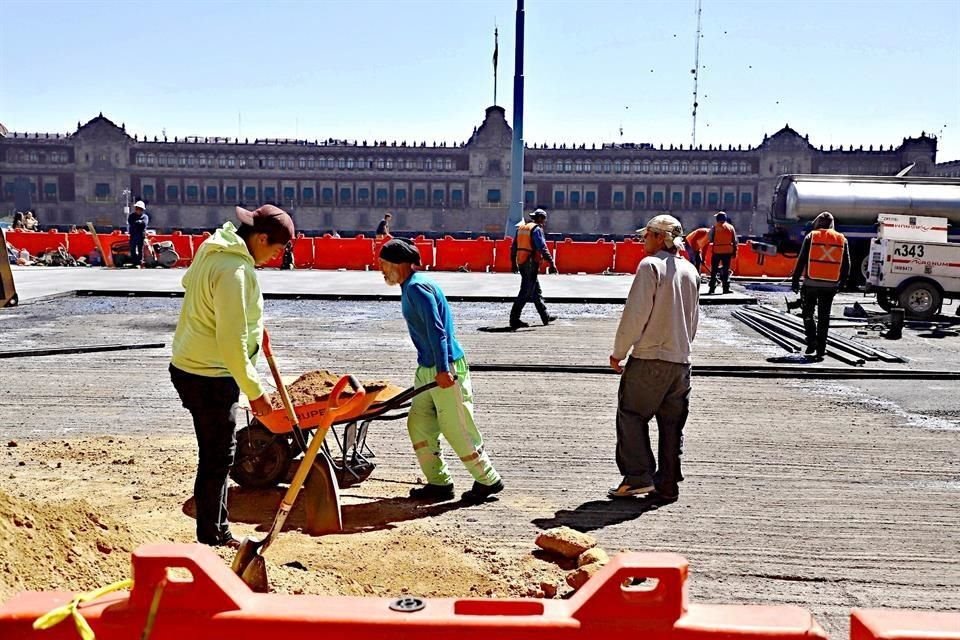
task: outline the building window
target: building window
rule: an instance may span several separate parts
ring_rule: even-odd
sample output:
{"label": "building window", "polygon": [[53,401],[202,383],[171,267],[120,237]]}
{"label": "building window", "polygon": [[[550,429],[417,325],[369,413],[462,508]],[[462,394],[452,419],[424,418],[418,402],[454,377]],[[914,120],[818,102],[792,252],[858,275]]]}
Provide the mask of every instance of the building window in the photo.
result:
{"label": "building window", "polygon": [[306,158],[302,156],[298,158],[298,168],[302,170],[307,168],[307,160]]}
{"label": "building window", "polygon": [[185,195],[188,202],[196,202],[199,198],[199,187],[195,185],[188,185],[185,190]]}
{"label": "building window", "polygon": [[142,197],[146,200],[153,200],[155,193],[155,189],[153,185],[144,185],[142,188]]}
{"label": "building window", "polygon": [[664,192],[657,191],[653,193],[653,206],[659,207],[663,205],[664,201]]}
{"label": "building window", "polygon": [[408,170],[412,170],[415,168],[415,164],[413,159],[406,159],[405,164],[405,168]]}
{"label": "building window", "polygon": [[643,160],[642,163],[642,173],[646,173],[645,174],[650,172],[651,162],[648,160]]}
{"label": "building window", "polygon": [[311,156],[311,157],[307,158],[306,162],[307,168],[308,170],[312,170],[316,168],[316,163],[315,158]]}
{"label": "building window", "polygon": [[720,173],[722,174],[726,174],[727,172],[728,167],[726,162],[725,161],[720,163]]}
{"label": "building window", "polygon": [[370,194],[369,188],[364,187],[357,189],[357,200],[359,204],[369,204]]}
{"label": "building window", "polygon": [[144,153],[137,153],[136,155],[136,159],[135,161],[137,165],[145,165],[146,161],[146,157]]}
{"label": "building window", "polygon": [[352,199],[352,189],[349,187],[341,187],[339,193],[339,199],[341,204],[349,204]]}
{"label": "building window", "polygon": [[714,161],[710,163],[710,173],[715,174],[717,174],[719,170],[719,163],[716,161]]}
{"label": "building window", "polygon": [[702,193],[698,192],[691,193],[691,207],[696,208],[700,208],[702,205]]}
{"label": "building window", "polygon": [[225,189],[225,201],[233,203],[237,202],[237,198],[238,190],[236,186],[227,186]]}
{"label": "building window", "polygon": [[682,207],[683,199],[683,192],[671,192],[671,202],[673,208],[678,208]]}
{"label": "building window", "polygon": [[244,157],[240,157],[239,160],[239,168],[246,168],[247,164],[247,159]]}
{"label": "building window", "polygon": [[263,198],[265,202],[276,202],[276,187],[263,187]]}
{"label": "building window", "polygon": [[419,157],[418,157],[415,162],[415,166],[417,170],[423,170],[424,166],[423,159]]}
{"label": "building window", "polygon": [[680,172],[686,175],[689,171],[689,166],[687,161],[684,161],[680,163]]}
{"label": "building window", "polygon": [[574,171],[578,173],[582,172],[583,168],[583,164],[581,160],[576,160],[574,163]]}
{"label": "building window", "polygon": [[569,160],[564,163],[565,171],[569,173],[573,171],[573,162]]}
{"label": "building window", "polygon": [[603,164],[603,172],[608,173],[610,173],[612,169],[612,165],[611,161],[605,161]]}
{"label": "building window", "polygon": [[397,205],[405,205],[407,201],[407,192],[405,188],[398,188],[395,192],[395,201]]}
{"label": "building window", "polygon": [[534,170],[537,172],[543,172],[544,168],[544,164],[542,160],[536,160],[534,164]]}
{"label": "building window", "polygon": [[308,202],[312,202],[315,197],[315,191],[313,187],[303,187],[301,193],[303,201]]}
{"label": "building window", "polygon": [[501,201],[501,191],[498,189],[489,189],[487,192],[487,202],[493,204],[499,204]]}
{"label": "building window", "polygon": [[460,189],[452,189],[451,192],[451,200],[454,205],[459,206],[463,204],[463,191]]}
{"label": "building window", "polygon": [[535,192],[532,190],[525,190],[525,196],[524,201],[525,205],[533,206],[535,199]]}
{"label": "building window", "polygon": [[286,169],[287,167],[287,158],[282,156],[279,159],[279,168],[282,169]]}
{"label": "building window", "polygon": [[564,206],[565,196],[564,191],[555,191],[554,196],[554,206],[559,208]]}
{"label": "building window", "polygon": [[186,156],[181,155],[180,157],[179,155],[178,163],[180,167],[186,167],[187,163],[187,159]]}
{"label": "building window", "polygon": [[193,155],[187,157],[187,166],[192,168],[196,166],[196,159]]}
{"label": "building window", "polygon": [[624,208],[625,196],[624,192],[620,191],[615,191],[613,194],[613,206],[616,208]]}
{"label": "building window", "polygon": [[56,201],[57,197],[57,183],[44,183],[44,200],[49,201]]}
{"label": "building window", "polygon": [[388,170],[392,170],[394,166],[394,160],[391,158],[387,158],[385,162],[387,171]]}
{"label": "building window", "polygon": [[620,173],[622,169],[621,161],[618,160],[613,162],[613,169],[615,173]]}
{"label": "building window", "polygon": [[356,164],[355,159],[351,157],[346,160],[346,168],[351,170],[355,168]]}
{"label": "building window", "polygon": [[257,194],[257,187],[253,186],[246,186],[244,189],[244,199],[248,204],[252,204],[256,203],[258,199]]}
{"label": "building window", "polygon": [[587,173],[591,173],[592,171],[592,162],[593,161],[588,160],[584,161],[584,172]]}
{"label": "building window", "polygon": [[552,160],[545,160],[544,163],[544,171],[548,173],[552,172],[553,170],[553,164]]}
{"label": "building window", "polygon": [[153,154],[149,154],[147,157],[147,166],[151,166],[151,167],[155,165],[156,158]]}
{"label": "building window", "polygon": [[653,170],[652,168],[653,173],[658,174],[661,172],[661,166],[660,161],[654,161],[653,164]]}
{"label": "building window", "polygon": [[206,186],[206,201],[209,203],[216,203],[218,199],[218,192],[219,190],[217,186]]}
{"label": "building window", "polygon": [[321,192],[322,202],[328,205],[333,203],[334,197],[334,189],[331,187],[324,187]]}
{"label": "building window", "polygon": [[579,208],[580,204],[580,191],[572,191],[569,196],[570,204],[571,208]]}
{"label": "building window", "polygon": [[[446,171],[447,170],[454,170],[454,164],[453,160],[448,158],[444,162]],[[508,169],[509,171],[509,166]]]}
{"label": "building window", "polygon": [[228,167],[231,168],[235,168],[236,166],[236,159],[234,156],[230,156],[227,161]]}
{"label": "building window", "polygon": [[227,160],[228,159],[224,156],[219,156],[217,160],[217,165],[218,163],[219,168],[226,168]]}
{"label": "building window", "polygon": [[168,185],[166,189],[166,200],[169,202],[177,202],[179,199],[179,189],[177,185]]}
{"label": "building window", "polygon": [[732,208],[735,203],[736,199],[736,194],[734,193],[728,192],[724,194],[724,207]]}
{"label": "building window", "polygon": [[382,171],[385,167],[385,163],[384,159],[380,158],[379,157],[376,161],[376,168]]}
{"label": "building window", "polygon": [[741,208],[748,209],[752,206],[752,194],[748,192],[742,192],[741,195]]}
{"label": "building window", "polygon": [[634,201],[636,206],[643,207],[645,204],[645,192],[641,191],[634,191]]}
{"label": "building window", "polygon": [[680,162],[678,161],[673,161],[671,167],[671,169],[672,173],[676,174],[680,173],[681,167]]}
{"label": "building window", "polygon": [[708,193],[707,200],[708,206],[714,208],[718,205],[719,201],[719,194],[715,192]]}
{"label": "building window", "polygon": [[284,203],[292,203],[295,199],[295,195],[296,191],[294,187],[283,187],[283,199]]}
{"label": "building window", "polygon": [[[206,157],[201,155],[198,159],[198,166],[202,168],[206,168]],[[211,162],[211,167],[213,166]]]}
{"label": "building window", "polygon": [[419,206],[421,207],[426,205],[426,190],[424,189],[418,188],[414,190],[414,206]]}
{"label": "building window", "polygon": [[346,159],[342,157],[337,159],[337,168],[340,169],[345,169],[347,165]]}
{"label": "building window", "polygon": [[746,174],[750,172],[750,170],[747,162],[740,162],[740,172],[744,174]]}
{"label": "building window", "polygon": [[440,205],[444,204],[445,198],[445,191],[442,189],[434,189],[432,195],[433,205]]}
{"label": "building window", "polygon": [[[29,162],[33,163],[37,163],[38,161],[38,155],[36,151],[30,151],[29,154]],[[100,159],[104,159],[106,158],[102,158]]]}
{"label": "building window", "polygon": [[708,162],[704,160],[705,161],[701,161],[700,166],[700,173],[705,174],[709,173],[708,172]]}
{"label": "building window", "polygon": [[588,205],[595,206],[596,202],[596,192],[592,191],[587,191],[585,194],[585,203]]}
{"label": "building window", "polygon": [[376,204],[379,206],[384,206],[388,205],[388,189],[384,188],[377,188],[375,192],[376,198]]}
{"label": "building window", "polygon": [[107,183],[96,183],[95,187],[94,194],[96,198],[108,198],[110,195],[110,185]]}

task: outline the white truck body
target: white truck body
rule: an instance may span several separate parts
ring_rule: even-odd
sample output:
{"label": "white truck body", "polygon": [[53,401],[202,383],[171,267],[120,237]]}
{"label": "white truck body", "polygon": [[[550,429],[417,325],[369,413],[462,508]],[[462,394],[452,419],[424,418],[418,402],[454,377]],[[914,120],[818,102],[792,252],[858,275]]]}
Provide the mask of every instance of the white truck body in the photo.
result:
{"label": "white truck body", "polygon": [[930,318],[937,313],[944,299],[960,298],[960,244],[947,242],[948,221],[944,218],[883,214],[878,219],[879,237],[871,241],[867,278],[868,290],[876,291],[879,303],[886,308],[902,306],[910,317]]}

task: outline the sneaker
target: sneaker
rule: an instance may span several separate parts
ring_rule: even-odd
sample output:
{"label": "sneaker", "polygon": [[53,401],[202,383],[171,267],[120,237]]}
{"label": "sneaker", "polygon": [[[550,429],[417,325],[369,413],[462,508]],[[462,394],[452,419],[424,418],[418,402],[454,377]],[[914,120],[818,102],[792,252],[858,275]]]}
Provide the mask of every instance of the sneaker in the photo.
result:
{"label": "sneaker", "polygon": [[523,321],[518,321],[514,322],[511,322],[509,326],[513,329],[526,328],[530,326],[529,324]]}
{"label": "sneaker", "polygon": [[502,480],[499,480],[492,485],[485,485],[475,481],[471,489],[462,494],[462,500],[471,504],[480,504],[484,502],[492,495],[501,492],[504,488]]}
{"label": "sneaker", "polygon": [[410,489],[409,494],[409,498],[420,500],[434,500],[439,501],[452,499],[455,494],[454,489],[454,485],[452,483],[444,485],[428,484]]}
{"label": "sneaker", "polygon": [[676,502],[679,498],[679,492],[670,493],[657,490],[648,496],[655,500],[659,504],[671,504]]}
{"label": "sneaker", "polygon": [[631,498],[648,494],[655,491],[654,485],[634,485],[624,482],[617,487],[610,488],[607,493],[608,497],[616,499],[625,498]]}
{"label": "sneaker", "polygon": [[557,316],[550,315],[546,317],[548,318],[542,320],[543,324],[545,326],[550,324],[558,319]]}

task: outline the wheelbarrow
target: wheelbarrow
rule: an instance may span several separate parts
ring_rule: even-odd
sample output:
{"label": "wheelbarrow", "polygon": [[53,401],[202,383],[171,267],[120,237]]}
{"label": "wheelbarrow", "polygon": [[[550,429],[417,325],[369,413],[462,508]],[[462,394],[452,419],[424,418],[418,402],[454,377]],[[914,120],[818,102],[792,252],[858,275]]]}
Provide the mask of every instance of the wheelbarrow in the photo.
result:
{"label": "wheelbarrow", "polygon": [[[376,456],[367,444],[367,436],[371,422],[400,420],[406,417],[413,397],[437,387],[436,382],[418,387],[411,387],[393,396],[390,389],[369,389],[362,402],[349,413],[336,418],[329,431],[333,436],[333,448],[328,441],[323,442],[308,481],[307,495],[337,496],[336,487],[345,488],[359,484],[371,475],[376,466],[373,460]],[[271,488],[290,481],[296,469],[296,460],[308,447],[325,413],[326,401],[293,406],[301,428],[296,432],[289,417],[283,411],[275,411],[268,416],[257,418],[247,412],[247,426],[238,431],[235,461],[229,476],[241,487],[249,489]],[[307,532],[314,534],[326,533],[311,522],[311,508],[308,500]]]}

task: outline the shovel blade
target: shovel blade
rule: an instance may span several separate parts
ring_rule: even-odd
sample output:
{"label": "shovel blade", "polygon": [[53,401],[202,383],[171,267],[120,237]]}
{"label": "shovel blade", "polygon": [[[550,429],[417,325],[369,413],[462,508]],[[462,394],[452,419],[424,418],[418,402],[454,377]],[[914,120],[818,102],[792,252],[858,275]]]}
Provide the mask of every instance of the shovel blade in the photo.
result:
{"label": "shovel blade", "polygon": [[235,574],[242,577],[246,569],[253,560],[259,556],[259,548],[263,542],[246,537],[242,541],[232,562],[231,568]]}
{"label": "shovel blade", "polygon": [[340,504],[339,487],[332,463],[326,455],[321,453],[316,459],[304,487],[303,498],[305,502],[306,520],[306,532],[311,535],[321,535],[341,532],[343,528],[342,514]]}
{"label": "shovel blade", "polygon": [[253,592],[262,593],[267,593],[269,590],[269,584],[266,569],[265,560],[262,555],[255,555],[246,566],[240,576],[244,583],[248,585]]}

